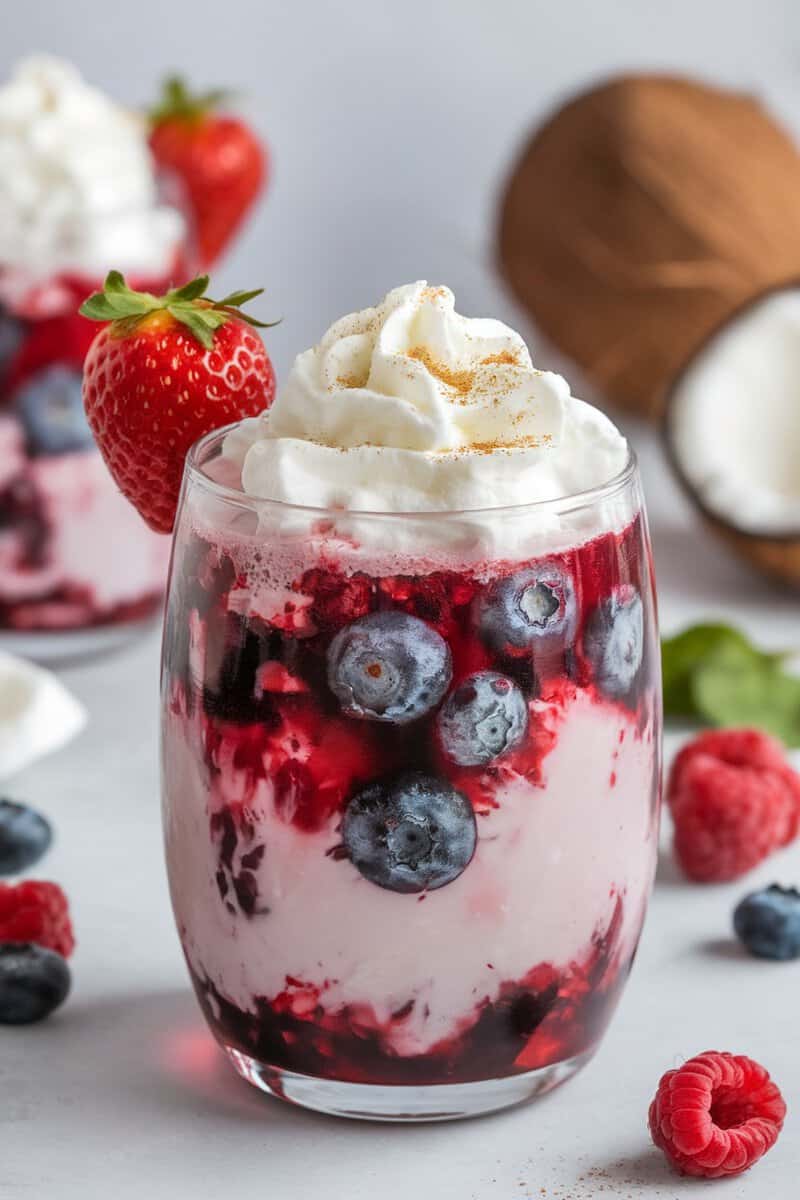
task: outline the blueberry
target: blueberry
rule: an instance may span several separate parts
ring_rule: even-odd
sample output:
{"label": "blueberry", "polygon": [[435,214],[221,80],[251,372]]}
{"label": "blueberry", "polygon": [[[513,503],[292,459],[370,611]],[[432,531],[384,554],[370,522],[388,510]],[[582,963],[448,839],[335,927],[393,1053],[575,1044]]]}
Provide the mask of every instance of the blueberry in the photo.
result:
{"label": "blueberry", "polygon": [[456,879],[473,858],[477,836],[474,812],[467,798],[444,781],[418,772],[405,773],[373,783],[350,800],[344,816],[342,828],[344,846],[353,864],[364,877],[382,888],[403,893],[415,893],[440,888]]}
{"label": "blueberry", "polygon": [[49,823],[42,815],[25,805],[3,798],[0,802],[0,877],[20,873],[35,864],[47,852],[52,840],[52,831]]}
{"label": "blueberry", "polygon": [[759,957],[780,960],[788,960],[800,957],[800,892],[795,888],[785,888],[774,884],[766,888],[750,894],[739,903],[734,912],[733,921],[735,931],[739,939],[750,953]]}
{"label": "blueberry", "polygon": [[94,445],[92,435],[86,420],[82,398],[82,381],[80,372],[61,364],[56,364],[44,368],[26,380],[15,393],[16,410],[24,428],[31,453],[49,455],[62,454],[87,449]]}
{"label": "blueberry", "polygon": [[630,691],[642,663],[644,629],[643,608],[640,596],[633,587],[626,585],[603,601],[589,617],[584,636],[584,651],[593,668],[597,685],[604,693],[615,699],[620,699]]}
{"label": "blueberry", "polygon": [[468,676],[451,694],[437,716],[437,727],[443,750],[452,761],[461,766],[473,766],[484,765],[513,749],[524,740],[528,727],[528,708],[520,689],[507,677],[496,672],[484,671]]}
{"label": "blueberry", "polygon": [[24,326],[22,322],[7,313],[0,310],[0,378],[4,375],[12,359],[20,345],[24,334]]}
{"label": "blueberry", "polygon": [[570,576],[554,561],[545,560],[497,581],[489,590],[480,607],[479,620],[481,631],[485,639],[499,652],[507,647],[526,648],[558,638],[567,642],[574,629],[577,609],[573,582]]}
{"label": "blueberry", "polygon": [[368,614],[342,629],[331,641],[327,654],[328,683],[344,710],[348,715],[397,724],[407,724],[430,712],[439,702],[448,688],[453,673],[449,648],[442,637],[422,620],[403,612],[392,611]]}
{"label": "blueberry", "polygon": [[70,971],[65,959],[53,951],[31,943],[1,943],[0,948],[0,1024],[18,1025],[36,1022],[47,1016],[61,1004],[69,993],[71,981]]}

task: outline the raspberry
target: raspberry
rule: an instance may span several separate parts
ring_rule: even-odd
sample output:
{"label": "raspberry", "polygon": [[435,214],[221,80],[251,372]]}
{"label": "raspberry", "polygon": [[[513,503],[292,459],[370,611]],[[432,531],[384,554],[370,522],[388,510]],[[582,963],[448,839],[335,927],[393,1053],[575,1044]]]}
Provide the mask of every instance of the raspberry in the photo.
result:
{"label": "raspberry", "polygon": [[374,586],[368,576],[358,574],[347,576],[333,569],[325,570],[311,568],[306,571],[301,580],[295,585],[295,590],[311,598],[309,614],[316,629],[323,632],[337,632],[340,628],[372,610],[374,598]]}
{"label": "raspberry", "polygon": [[663,1074],[649,1110],[648,1123],[654,1143],[682,1174],[710,1178],[732,1177],[748,1169],[773,1146],[782,1128],[787,1107],[778,1088],[764,1068],[750,1058],[725,1052],[708,1051],[688,1060],[681,1068]]}
{"label": "raspberry", "polygon": [[706,754],[732,766],[773,771],[781,777],[792,796],[800,819],[800,777],[787,762],[783,746],[778,740],[756,729],[726,729],[703,732],[686,745],[675,758],[670,775],[667,801],[673,811],[681,796],[685,769],[699,754]]}
{"label": "raspberry", "polygon": [[675,854],[687,877],[700,881],[723,881],[736,879],[796,836],[800,811],[800,777],[789,767],[779,743],[754,729],[704,732],[677,755],[669,780],[668,799],[675,821]]}
{"label": "raspberry", "polygon": [[31,942],[67,957],[72,953],[75,943],[66,896],[58,885],[50,882],[26,880],[16,885],[0,884],[0,942]]}

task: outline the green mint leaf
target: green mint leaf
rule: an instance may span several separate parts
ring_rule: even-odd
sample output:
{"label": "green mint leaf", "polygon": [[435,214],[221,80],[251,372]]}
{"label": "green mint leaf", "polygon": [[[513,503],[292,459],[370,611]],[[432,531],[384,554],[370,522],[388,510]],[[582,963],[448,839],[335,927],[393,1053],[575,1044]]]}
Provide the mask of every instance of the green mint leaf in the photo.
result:
{"label": "green mint leaf", "polygon": [[698,717],[691,689],[691,683],[694,672],[701,663],[721,646],[733,645],[749,649],[749,643],[743,634],[731,626],[721,624],[702,624],[691,627],[671,638],[662,640],[662,671],[665,715],[677,717]]}
{"label": "green mint leaf", "polygon": [[698,668],[692,680],[691,687],[693,700],[700,715],[712,724],[725,727],[756,726],[781,739],[787,747],[800,748],[800,678],[786,674],[770,655],[755,658],[729,646],[721,647]]}

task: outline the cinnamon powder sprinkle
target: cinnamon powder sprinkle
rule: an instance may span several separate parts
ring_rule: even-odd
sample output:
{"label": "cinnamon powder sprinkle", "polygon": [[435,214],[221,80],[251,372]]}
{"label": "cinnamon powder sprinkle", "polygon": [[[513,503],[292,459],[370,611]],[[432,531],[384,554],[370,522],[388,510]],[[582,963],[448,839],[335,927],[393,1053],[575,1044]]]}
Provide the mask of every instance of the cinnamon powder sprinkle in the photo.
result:
{"label": "cinnamon powder sprinkle", "polygon": [[519,361],[516,355],[511,350],[504,350],[499,353],[487,356],[480,361],[482,365],[498,364],[499,365],[519,365]]}
{"label": "cinnamon powder sprinkle", "polygon": [[426,346],[415,346],[406,351],[406,356],[422,363],[431,374],[447,386],[462,395],[469,393],[473,386],[475,375],[475,370],[453,368],[435,359]]}

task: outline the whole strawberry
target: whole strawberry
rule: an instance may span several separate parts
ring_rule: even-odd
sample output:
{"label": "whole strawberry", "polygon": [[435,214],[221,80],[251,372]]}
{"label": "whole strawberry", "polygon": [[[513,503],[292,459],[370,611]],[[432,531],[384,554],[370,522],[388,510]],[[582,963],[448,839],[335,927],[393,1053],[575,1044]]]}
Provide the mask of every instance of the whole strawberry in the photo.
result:
{"label": "whole strawberry", "polygon": [[111,322],[96,335],[84,363],[83,396],[88,422],[116,484],[154,530],[167,533],[173,528],[186,454],[194,442],[204,434],[244,417],[257,415],[271,404],[276,386],[273,368],[262,341],[250,326],[266,326],[239,310],[264,289],[233,293],[216,303],[207,297],[208,276],[203,276],[160,297],[130,290],[120,272],[111,271],[102,290],[88,298],[81,307],[80,314],[93,320]]}
{"label": "whole strawberry", "polygon": [[267,169],[266,151],[250,128],[240,118],[214,111],[226,94],[220,90],[194,96],[179,77],[165,81],[161,102],[151,113],[150,146],[157,164],[163,171],[177,177],[191,210],[200,265],[207,268],[216,261],[252,206],[264,183]]}

